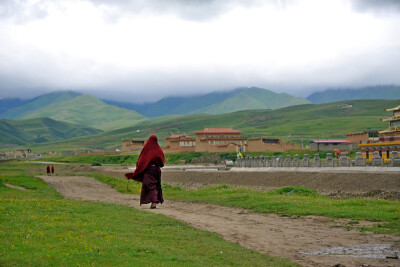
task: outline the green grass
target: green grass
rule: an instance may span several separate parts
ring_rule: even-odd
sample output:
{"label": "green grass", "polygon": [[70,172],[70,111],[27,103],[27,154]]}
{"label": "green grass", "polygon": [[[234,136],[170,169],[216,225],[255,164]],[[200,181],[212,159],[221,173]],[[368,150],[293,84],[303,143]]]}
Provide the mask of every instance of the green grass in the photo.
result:
{"label": "green grass", "polygon": [[[28,170],[32,169],[31,165],[19,163],[1,163],[0,168],[0,266],[87,266],[91,265],[100,266],[259,266],[298,266],[287,260],[274,257],[243,248],[238,245],[225,241],[213,233],[194,229],[183,223],[164,216],[133,209],[128,207],[102,203],[67,200],[60,196],[57,192],[42,181],[28,174]],[[29,190],[23,191],[5,187],[4,183],[26,187]]]}
{"label": "green grass", "polygon": [[[96,162],[103,164],[112,164],[135,165],[138,159],[139,154],[123,154],[121,155],[85,155],[71,156],[57,157],[51,158],[51,161],[57,162],[72,163],[92,164]],[[183,153],[165,154],[165,160],[166,164],[180,164],[180,160],[184,160],[186,164],[190,164],[193,160],[199,158],[217,154],[219,156],[219,160],[232,160],[236,161],[237,157],[237,153],[206,153],[193,152],[189,153]],[[314,154],[318,153],[323,160],[329,152],[316,152],[303,150],[303,151],[275,152],[259,152],[243,153],[244,157],[248,156],[252,157],[267,156],[271,158],[273,156],[277,157],[281,156],[285,157],[289,154],[293,159],[295,155],[299,155],[299,158],[302,159],[304,154],[308,154],[312,159],[314,156]],[[356,150],[347,155],[351,158],[355,157]],[[48,158],[44,158],[40,161],[48,161]],[[334,155],[332,151],[330,152]]]}
{"label": "green grass", "polygon": [[[73,156],[55,157],[50,160],[57,162],[74,163],[78,163],[91,164],[94,162],[98,162],[102,164],[126,164],[135,165],[138,159],[139,154],[124,154],[120,155],[83,155]],[[183,153],[165,154],[165,160],[166,164],[179,164],[181,160],[185,160],[185,163],[190,163],[194,159],[211,155],[214,153],[203,153],[193,152],[191,153]],[[236,158],[236,153],[222,153],[220,155],[221,159]],[[48,159],[40,159],[43,161],[48,161]]]}
{"label": "green grass", "polygon": [[[379,233],[392,233],[400,236],[400,205],[399,201],[393,201],[369,198],[334,199],[317,194],[314,190],[308,188],[291,186],[267,192],[260,192],[248,188],[225,185],[216,186],[193,190],[185,190],[176,186],[163,185],[163,191],[165,199],[184,201],[196,202],[248,209],[255,212],[266,213],[274,213],[283,216],[292,216],[313,215],[326,216],[337,219],[342,218],[357,220],[365,220],[377,222],[381,222],[380,227],[376,227],[362,230],[370,230]],[[119,192],[128,193],[139,194],[140,190],[140,184],[135,182],[128,182],[120,178],[109,177],[95,174],[91,176],[116,188]]]}

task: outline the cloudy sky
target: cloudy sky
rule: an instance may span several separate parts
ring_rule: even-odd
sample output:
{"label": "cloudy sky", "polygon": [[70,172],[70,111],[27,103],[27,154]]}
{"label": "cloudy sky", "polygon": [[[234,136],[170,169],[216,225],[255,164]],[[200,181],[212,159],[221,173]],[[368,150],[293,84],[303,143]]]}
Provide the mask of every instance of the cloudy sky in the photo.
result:
{"label": "cloudy sky", "polygon": [[190,95],[231,89],[243,86],[255,86],[306,97],[313,91],[336,87],[354,87],[381,84],[400,84],[400,0],[177,0],[0,0],[0,97],[29,97],[52,91],[69,89],[93,94],[100,97],[135,102],[152,101],[168,95]]}

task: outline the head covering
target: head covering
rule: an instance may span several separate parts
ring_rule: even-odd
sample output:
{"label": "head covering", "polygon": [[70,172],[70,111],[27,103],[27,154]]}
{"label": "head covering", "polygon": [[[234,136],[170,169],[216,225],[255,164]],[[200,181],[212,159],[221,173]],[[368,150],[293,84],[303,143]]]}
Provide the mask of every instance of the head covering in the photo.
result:
{"label": "head covering", "polygon": [[143,173],[150,165],[156,165],[163,168],[165,161],[164,154],[161,148],[158,144],[156,135],[151,135],[145,144],[140,154],[135,171],[132,173],[126,173],[125,175],[126,179],[133,179],[142,183]]}

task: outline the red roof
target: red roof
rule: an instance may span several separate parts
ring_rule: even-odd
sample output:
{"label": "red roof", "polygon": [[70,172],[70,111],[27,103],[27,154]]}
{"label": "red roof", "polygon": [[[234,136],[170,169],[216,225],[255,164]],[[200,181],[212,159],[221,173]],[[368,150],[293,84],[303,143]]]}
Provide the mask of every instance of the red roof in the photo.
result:
{"label": "red roof", "polygon": [[231,128],[203,128],[205,129],[195,132],[195,134],[224,134],[222,133],[229,134],[241,134],[241,131],[235,130]]}
{"label": "red roof", "polygon": [[352,143],[351,141],[347,140],[315,140],[311,142],[315,143]]}

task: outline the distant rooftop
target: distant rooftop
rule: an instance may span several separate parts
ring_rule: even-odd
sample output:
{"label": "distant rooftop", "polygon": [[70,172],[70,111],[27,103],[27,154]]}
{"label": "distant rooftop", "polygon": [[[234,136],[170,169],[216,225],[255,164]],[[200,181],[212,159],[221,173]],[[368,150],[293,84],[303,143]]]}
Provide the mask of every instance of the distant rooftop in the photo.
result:
{"label": "distant rooftop", "polygon": [[241,131],[235,130],[231,128],[203,128],[205,129],[195,132],[195,134],[241,134]]}
{"label": "distant rooftop", "polygon": [[192,139],[194,138],[185,134],[174,134],[172,135],[171,135],[165,138],[168,139]]}
{"label": "distant rooftop", "polygon": [[351,141],[345,140],[314,140],[310,142],[314,143],[351,143]]}
{"label": "distant rooftop", "polygon": [[400,110],[400,104],[399,106],[392,108],[386,109],[386,108],[383,110],[388,111],[395,111]]}

